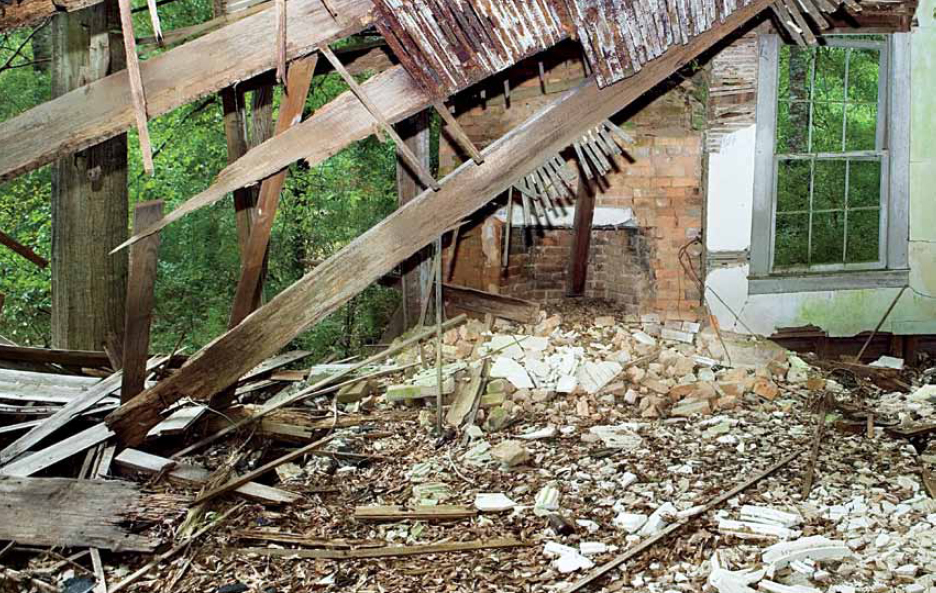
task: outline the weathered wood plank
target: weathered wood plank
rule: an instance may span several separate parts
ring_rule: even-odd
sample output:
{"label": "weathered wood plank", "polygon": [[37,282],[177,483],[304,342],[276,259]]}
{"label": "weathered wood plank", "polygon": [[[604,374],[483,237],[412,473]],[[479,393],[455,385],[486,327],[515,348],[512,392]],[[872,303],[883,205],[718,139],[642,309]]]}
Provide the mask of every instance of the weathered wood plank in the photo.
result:
{"label": "weathered wood plank", "polygon": [[[229,327],[237,325],[254,309],[255,297],[262,288],[262,271],[281,191],[289,169],[285,168],[278,173],[264,180],[261,185],[255,216],[248,241],[242,255],[241,272],[230,316]],[[286,93],[281,104],[274,135],[279,135],[300,122],[317,61],[317,54],[301,60],[297,60],[289,66],[287,77]]]}
{"label": "weathered wood plank", "polygon": [[622,85],[599,89],[592,79],[565,94],[484,150],[485,163],[480,166],[469,160],[446,177],[439,192],[428,190],[356,239],[225,334],[201,350],[183,369],[109,415],[106,422],[130,445],[140,443],[148,429],[160,420],[159,410],[182,397],[205,398],[235,382],[239,376],[290,341],[304,329],[325,317],[458,221],[465,218],[522,177],[547,156],[556,153],[576,140],[584,130],[593,128],[646,93],[768,5],[768,0],[757,0],[732,14],[724,23],[694,38],[688,45],[672,48]]}
{"label": "weathered wood plank", "polygon": [[[126,402],[143,390],[146,376],[146,362],[149,349],[152,314],[155,298],[155,287],[158,258],[159,235],[155,234],[134,245],[130,251],[127,298],[124,333],[121,392],[121,401]],[[134,220],[134,230],[145,228],[154,224],[162,217],[163,203],[160,199],[141,203],[136,206]]]}
{"label": "weathered wood plank", "polygon": [[40,385],[52,387],[62,386],[67,387],[72,387],[80,389],[84,388],[88,388],[100,382],[99,378],[93,377],[31,371],[26,371],[10,369],[0,369],[0,381],[10,383]]}
{"label": "weathered wood plank", "polygon": [[493,540],[479,540],[464,542],[448,542],[437,544],[428,544],[408,546],[391,546],[376,548],[366,548],[351,550],[339,550],[309,549],[297,550],[278,548],[252,548],[234,549],[230,551],[241,554],[271,557],[306,559],[310,558],[335,560],[398,557],[433,554],[519,547],[524,547],[529,545],[519,540],[511,539],[497,539]]}
{"label": "weathered wood plank", "polygon": [[0,345],[0,360],[31,362],[45,364],[59,364],[69,366],[98,367],[109,366],[109,361],[105,352],[73,350],[51,349]]}
{"label": "weathered wood plank", "polygon": [[74,435],[27,456],[22,457],[0,468],[0,475],[28,477],[61,461],[90,448],[114,436],[113,432],[102,422]]}
{"label": "weathered wood plank", "polygon": [[473,507],[457,505],[420,506],[413,508],[383,505],[374,505],[370,506],[359,506],[354,509],[354,520],[375,522],[386,521],[418,520],[423,521],[450,521],[473,517],[477,515],[477,511]]}
{"label": "weathered wood plank", "polygon": [[[367,137],[374,133],[374,120],[368,111],[351,92],[346,92],[330,102],[305,121],[274,137],[246,154],[221,172],[213,185],[203,192],[191,198],[165,216],[161,222],[141,234],[136,234],[116,249],[123,248],[160,229],[188,214],[218,201],[231,192],[275,174],[302,158],[313,166],[334,155],[350,143]],[[396,66],[370,79],[362,85],[387,120],[397,122],[427,107],[430,103],[429,99],[402,67]]]}
{"label": "weathered wood plank", "polygon": [[447,303],[456,306],[457,308],[478,313],[489,313],[495,316],[526,324],[536,324],[540,308],[539,304],[519,298],[491,293],[467,287],[459,286],[445,283],[444,288],[444,297]]}
{"label": "weathered wood plank", "polygon": [[[133,449],[126,449],[121,454],[114,458],[114,463],[119,467],[151,475],[156,474],[171,466],[166,475],[170,480],[185,485],[201,485],[209,479],[211,472],[199,466],[187,464],[177,464],[172,460]],[[287,504],[296,502],[301,499],[301,495],[253,482],[249,482],[234,490],[238,493],[250,499],[269,504]]]}
{"label": "weathered wood plank", "polygon": [[134,522],[138,515],[145,514],[149,496],[142,494],[136,485],[128,482],[114,481],[79,480],[60,478],[30,478],[2,477],[0,484],[0,540],[15,541],[22,545],[74,547],[93,547],[119,551],[152,552],[160,541],[128,532],[126,526]]}
{"label": "weathered wood plank", "polygon": [[[127,72],[124,70],[56,98],[0,124],[0,182],[50,162],[56,158],[84,149],[121,133],[134,123],[134,117]],[[275,31],[275,11],[265,10],[141,63],[141,76],[146,89],[148,114],[153,117],[275,67],[275,54],[270,51],[269,42]],[[372,3],[368,0],[333,0],[342,13],[342,24],[338,24],[326,11],[320,0],[292,0],[287,7],[292,30],[287,49],[290,60],[312,52],[318,45],[348,36],[361,30],[372,22]]]}
{"label": "weathered wood plank", "polygon": [[[68,403],[41,424],[9,445],[0,452],[0,463],[8,463],[62,427],[83,412],[118,390],[122,380],[122,372],[118,372],[96,384],[85,392]],[[151,369],[165,361],[169,357],[161,356],[152,358],[147,366]]]}
{"label": "weathered wood plank", "polygon": [[[148,127],[148,120],[145,93],[140,71],[140,63],[137,53],[132,18],[132,9],[130,0],[118,0],[118,5],[123,38],[126,54],[126,66],[138,136],[144,170],[149,175],[154,174],[154,169],[152,149]],[[157,38],[162,36],[157,24],[156,32]]]}
{"label": "weathered wood plank", "polygon": [[[587,178],[580,169],[579,176],[579,182],[575,204],[573,240],[570,250],[568,294],[575,296],[584,295],[586,284],[591,235],[596,200],[593,182]],[[583,167],[588,166],[583,163]]]}

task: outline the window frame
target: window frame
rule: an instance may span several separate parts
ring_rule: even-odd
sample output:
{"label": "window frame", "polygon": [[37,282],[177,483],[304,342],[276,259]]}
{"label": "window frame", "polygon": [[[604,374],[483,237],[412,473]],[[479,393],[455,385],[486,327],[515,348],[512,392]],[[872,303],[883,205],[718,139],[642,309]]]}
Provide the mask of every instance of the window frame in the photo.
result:
{"label": "window frame", "polygon": [[[878,263],[835,264],[825,267],[815,266],[811,269],[773,269],[775,238],[777,170],[780,159],[776,152],[779,79],[779,54],[781,39],[777,34],[761,34],[758,39],[758,84],[756,115],[754,202],[750,259],[749,292],[753,294],[902,286],[908,281],[910,106],[910,34],[895,33],[886,36],[881,52],[882,71],[879,82],[878,145],[882,165],[880,255]],[[881,42],[829,39],[829,45],[850,47],[881,46]],[[836,154],[838,158],[845,159],[849,153]]]}

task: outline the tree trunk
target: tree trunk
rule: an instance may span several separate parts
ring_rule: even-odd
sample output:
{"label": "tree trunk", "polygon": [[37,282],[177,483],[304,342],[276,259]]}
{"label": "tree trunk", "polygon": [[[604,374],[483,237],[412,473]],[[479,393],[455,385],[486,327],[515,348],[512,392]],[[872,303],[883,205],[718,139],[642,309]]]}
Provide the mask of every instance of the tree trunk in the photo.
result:
{"label": "tree trunk", "polygon": [[[126,250],[112,256],[108,252],[128,237],[127,147],[126,134],[59,160],[52,169],[52,343],[55,348],[101,350],[109,334],[123,336],[127,266]],[[57,14],[52,23],[52,96],[56,97],[125,67],[125,53],[119,33],[120,28],[116,2],[106,2],[77,12]]]}

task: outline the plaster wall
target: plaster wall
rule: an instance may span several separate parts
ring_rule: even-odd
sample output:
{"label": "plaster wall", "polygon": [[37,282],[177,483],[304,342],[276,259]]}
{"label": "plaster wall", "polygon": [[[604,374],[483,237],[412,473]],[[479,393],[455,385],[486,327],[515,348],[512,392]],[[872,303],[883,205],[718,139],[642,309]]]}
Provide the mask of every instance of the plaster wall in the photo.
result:
{"label": "plaster wall", "polygon": [[[733,331],[769,335],[781,328],[816,325],[832,336],[849,336],[874,329],[900,288],[751,295],[748,290],[748,265],[719,255],[736,254],[750,248],[753,202],[755,125],[751,125],[722,136],[720,150],[709,154],[705,235],[709,261],[706,279],[707,302],[722,326]],[[911,80],[910,245],[909,250],[910,286],[881,330],[900,334],[936,334],[936,114],[936,0],[921,0],[916,14],[919,25],[911,34]]]}

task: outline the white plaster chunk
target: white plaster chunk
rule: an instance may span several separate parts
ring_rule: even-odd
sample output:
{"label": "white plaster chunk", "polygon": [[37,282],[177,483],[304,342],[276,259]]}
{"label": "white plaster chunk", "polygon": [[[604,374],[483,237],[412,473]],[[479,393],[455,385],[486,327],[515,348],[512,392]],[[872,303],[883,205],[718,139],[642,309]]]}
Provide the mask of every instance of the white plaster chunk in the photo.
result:
{"label": "white plaster chunk", "polygon": [[578,369],[577,378],[581,387],[589,394],[595,394],[613,380],[616,376],[620,374],[623,368],[619,363],[611,361],[604,361],[600,362],[586,362]]}
{"label": "white plaster chunk", "polygon": [[506,378],[516,389],[533,389],[535,386],[523,366],[513,359],[506,357],[498,357],[495,361],[491,369],[490,374],[490,378]]}
{"label": "white plaster chunk", "polygon": [[633,534],[640,530],[647,521],[648,517],[644,514],[638,514],[623,512],[615,517],[612,521],[612,524],[616,527],[623,529],[629,533]]}
{"label": "white plaster chunk", "polygon": [[763,580],[758,583],[758,590],[768,593],[821,593],[821,591],[813,587],[802,585],[787,585],[768,580]]}
{"label": "white plaster chunk", "polygon": [[517,438],[528,440],[537,440],[551,438],[555,437],[557,434],[557,430],[555,426],[550,425],[541,429],[535,430],[518,436]]}
{"label": "white plaster chunk", "polygon": [[641,446],[643,439],[628,425],[619,425],[615,426],[594,426],[589,429],[590,433],[598,437],[607,448],[632,450]]}
{"label": "white plaster chunk", "polygon": [[679,510],[670,502],[666,502],[655,510],[648,518],[646,522],[640,530],[638,535],[645,536],[651,536],[655,534],[659,531],[665,528],[670,521],[669,519],[675,517]]}
{"label": "white plaster chunk", "polygon": [[741,507],[740,515],[742,520],[752,522],[779,525],[785,527],[793,527],[801,523],[802,519],[798,514],[781,511],[768,507],[763,507],[752,505],[745,505]]}
{"label": "white plaster chunk", "polygon": [[582,555],[574,548],[553,542],[547,542],[544,546],[544,552],[546,555],[554,558],[552,564],[560,573],[565,574],[581,570],[586,570],[592,568],[595,564],[590,560]]}
{"label": "white plaster chunk", "polygon": [[572,375],[564,375],[566,376],[561,376],[556,384],[556,391],[559,393],[564,393],[566,394],[571,393],[578,387],[578,379]]}
{"label": "white plaster chunk", "polygon": [[475,508],[482,512],[502,512],[512,510],[517,504],[503,493],[477,493],[474,504]]}
{"label": "white plaster chunk", "polygon": [[794,541],[775,544],[767,548],[763,553],[762,559],[766,563],[772,565],[773,570],[785,567],[793,561],[808,559],[815,561],[830,560],[836,560],[852,556],[851,552],[844,542],[837,540],[832,540],[820,535],[803,537]]}
{"label": "white plaster chunk", "polygon": [[534,499],[534,514],[537,516],[546,516],[555,512],[559,509],[559,499],[560,493],[557,487],[554,483],[549,483],[544,486],[536,495]]}

